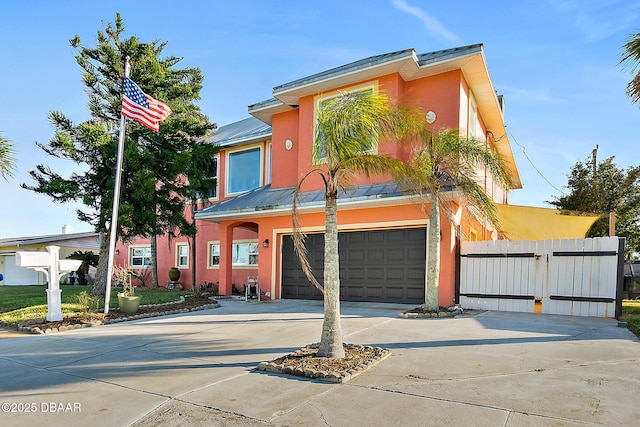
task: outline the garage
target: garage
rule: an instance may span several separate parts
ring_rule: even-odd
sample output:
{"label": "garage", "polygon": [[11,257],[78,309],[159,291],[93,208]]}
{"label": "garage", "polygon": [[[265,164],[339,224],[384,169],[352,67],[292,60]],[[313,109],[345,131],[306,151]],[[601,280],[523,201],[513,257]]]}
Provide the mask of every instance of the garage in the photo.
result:
{"label": "garage", "polygon": [[[425,294],[426,228],[394,229],[347,232],[339,233],[341,301],[354,301],[396,303],[423,303]],[[291,236],[284,236],[282,251],[282,298],[293,299],[322,299],[322,294],[308,280],[302,271],[296,254],[294,250]],[[324,253],[324,234],[309,234],[306,241],[309,261],[315,275],[322,283]]]}
{"label": "garage", "polygon": [[6,255],[4,258],[4,279],[2,284],[7,285],[28,285],[41,284],[40,277],[40,273],[32,269],[17,266],[16,257],[15,255]]}

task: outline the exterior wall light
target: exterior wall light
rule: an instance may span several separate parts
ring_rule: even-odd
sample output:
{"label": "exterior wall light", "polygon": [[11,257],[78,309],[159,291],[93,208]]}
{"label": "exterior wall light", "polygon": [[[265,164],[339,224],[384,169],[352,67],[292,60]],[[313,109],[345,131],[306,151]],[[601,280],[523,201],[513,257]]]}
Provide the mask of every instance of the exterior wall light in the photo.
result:
{"label": "exterior wall light", "polygon": [[268,248],[269,246],[269,239],[265,239],[262,243],[262,244],[264,248]]}

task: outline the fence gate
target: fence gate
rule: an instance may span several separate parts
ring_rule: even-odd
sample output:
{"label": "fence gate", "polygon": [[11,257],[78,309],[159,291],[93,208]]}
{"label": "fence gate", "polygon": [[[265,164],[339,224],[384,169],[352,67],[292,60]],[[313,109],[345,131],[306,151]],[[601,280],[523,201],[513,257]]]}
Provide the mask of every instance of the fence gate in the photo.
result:
{"label": "fence gate", "polygon": [[496,241],[462,242],[460,256],[459,302],[464,308],[503,311],[536,312],[582,316],[615,317],[620,316],[624,252],[624,239],[616,237],[533,241]]}

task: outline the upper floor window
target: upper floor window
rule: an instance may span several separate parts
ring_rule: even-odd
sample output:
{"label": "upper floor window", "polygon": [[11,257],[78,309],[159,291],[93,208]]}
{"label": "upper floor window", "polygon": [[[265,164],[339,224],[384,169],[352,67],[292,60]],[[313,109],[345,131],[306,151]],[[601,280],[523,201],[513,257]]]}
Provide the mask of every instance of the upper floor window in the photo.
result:
{"label": "upper floor window", "polygon": [[219,174],[219,157],[217,154],[212,160],[212,169],[213,175],[209,178],[215,178],[215,186],[213,186],[208,196],[211,200],[218,197]]}
{"label": "upper floor window", "polygon": [[189,268],[189,245],[185,243],[177,243],[176,258],[176,263],[177,267],[182,268]]}
{"label": "upper floor window", "polygon": [[257,188],[261,185],[261,151],[260,146],[246,150],[230,152],[227,158],[226,193],[231,194],[245,192]]}
{"label": "upper floor window", "polygon": [[265,184],[269,184],[271,183],[272,165],[272,145],[270,142],[267,146],[267,155],[266,168],[267,168],[265,180]]}
{"label": "upper floor window", "polygon": [[151,254],[151,250],[150,246],[145,246],[141,247],[129,247],[129,265],[133,268],[141,268],[149,266],[152,264]]}
{"label": "upper floor window", "polygon": [[[316,122],[314,126],[314,130],[317,130],[317,121],[318,113],[336,97],[352,94],[356,95],[369,93],[372,94],[377,94],[377,83],[370,83],[365,85],[355,87],[330,94],[316,97],[315,102],[315,118]],[[314,160],[321,163],[326,158],[326,154],[324,152],[321,141],[315,140],[316,135],[314,133],[314,151],[319,152]],[[366,152],[373,153],[377,152],[377,147],[378,141],[376,140],[366,141],[367,148]]]}
{"label": "upper floor window", "polygon": [[478,122],[477,104],[474,97],[470,95],[469,102],[469,110],[468,137],[477,137],[477,131],[479,127]]}

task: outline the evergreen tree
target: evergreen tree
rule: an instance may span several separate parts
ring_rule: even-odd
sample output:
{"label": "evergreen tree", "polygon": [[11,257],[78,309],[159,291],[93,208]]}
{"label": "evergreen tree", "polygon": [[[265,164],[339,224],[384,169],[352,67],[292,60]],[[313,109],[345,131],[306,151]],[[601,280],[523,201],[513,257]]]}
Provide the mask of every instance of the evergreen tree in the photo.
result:
{"label": "evergreen tree", "polygon": [[[149,43],[140,42],[137,37],[122,38],[125,28],[121,15],[116,14],[115,22],[106,24],[104,31],[98,31],[96,46],[86,47],[77,36],[69,42],[77,51],[76,60],[83,72],[83,80],[89,97],[88,106],[91,117],[78,125],[56,110],[50,113],[49,118],[55,129],[55,134],[48,144],[38,144],[47,154],[77,163],[84,170],[64,178],[44,165],[38,165],[36,170],[29,172],[37,184],[22,187],[48,195],[56,202],[79,201],[87,207],[77,211],[78,218],[93,225],[103,236],[100,254],[106,254],[109,243],[107,238],[112,209],[115,171],[125,58],[131,57],[131,78],[144,92],[169,105],[173,113],[165,122],[161,123],[159,132],[155,132],[136,122],[127,122],[118,223],[118,237],[126,241],[137,236],[149,237],[166,234],[172,237],[179,233],[192,234],[194,229],[184,215],[185,199],[190,190],[184,176],[192,162],[194,144],[208,135],[215,127],[196,105],[204,78],[198,68],[175,68],[182,58],[172,56],[162,57],[162,52],[167,43],[156,40]],[[92,295],[104,295],[106,282],[108,257],[101,255]]]}
{"label": "evergreen tree", "polygon": [[640,250],[640,167],[636,166],[630,167],[625,170],[616,165],[613,156],[599,162],[596,156],[597,148],[585,162],[578,161],[571,169],[566,187],[570,192],[549,202],[559,209],[588,213],[602,214],[603,218],[595,222],[588,233],[589,237],[607,236],[609,232],[608,216],[610,212],[615,212],[616,218],[616,235],[626,237],[625,255],[628,260],[632,259]]}

